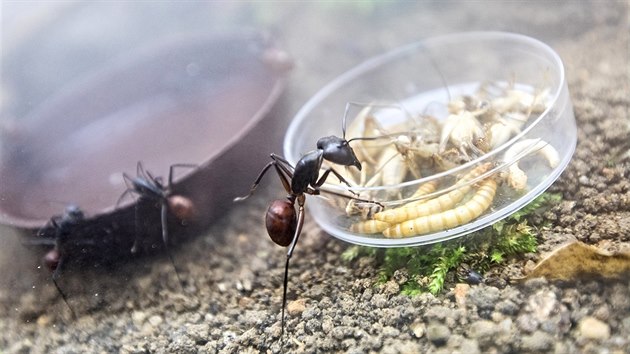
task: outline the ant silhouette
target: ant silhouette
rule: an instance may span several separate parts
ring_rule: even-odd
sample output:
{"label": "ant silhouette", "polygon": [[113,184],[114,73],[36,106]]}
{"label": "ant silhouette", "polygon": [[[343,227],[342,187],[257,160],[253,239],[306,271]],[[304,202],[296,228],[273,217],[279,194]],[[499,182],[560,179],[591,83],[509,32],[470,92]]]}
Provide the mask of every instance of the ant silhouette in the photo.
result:
{"label": "ant silhouette", "polygon": [[[52,273],[52,281],[67,307],[69,308],[73,317],[76,318],[76,314],[68,302],[67,296],[62,290],[58,283],[69,249],[73,246],[70,241],[70,237],[85,220],[85,216],[79,207],[73,204],[66,205],[63,214],[54,216],[46,223],[47,224],[36,233],[38,238],[28,242],[28,244],[37,245],[54,246],[51,250],[47,252],[43,258],[43,263]],[[47,237],[47,230],[52,227],[54,233],[51,237]],[[82,244],[88,241],[82,240]]]}
{"label": "ant silhouette", "polygon": [[[304,221],[304,208],[306,195],[320,195],[320,188],[332,172],[341,182],[351,187],[350,183],[340,174],[331,167],[327,167],[320,176],[320,172],[324,160],[343,166],[354,166],[360,171],[362,167],[349,143],[354,140],[370,140],[376,138],[354,138],[346,141],[346,118],[349,108],[349,103],[346,108],[342,123],[342,137],[330,136],[319,138],[316,144],[316,149],[306,153],[298,161],[294,167],[284,158],[274,153],[270,154],[271,161],[264,167],[255,180],[248,194],[244,196],[235,198],[233,202],[239,202],[251,197],[265,174],[273,167],[288,195],[286,199],[272,201],[267,209],[265,224],[270,238],[277,244],[284,247],[288,246],[283,283],[283,294],[281,320],[281,337],[283,336],[287,295],[289,263],[301,232]],[[352,197],[339,193],[328,191],[326,192],[368,203],[379,203]],[[294,210],[297,202],[298,211]]]}
{"label": "ant silhouette", "polygon": [[117,208],[125,196],[135,193],[138,197],[134,207],[135,209],[135,237],[133,245],[131,249],[131,253],[136,253],[141,239],[140,235],[139,212],[140,205],[146,202],[151,202],[160,207],[162,239],[167,255],[173,266],[180,284],[183,284],[168,247],[169,238],[167,220],[169,210],[174,216],[180,220],[188,220],[193,217],[195,212],[193,202],[185,196],[174,194],[171,188],[173,184],[174,169],[183,167],[190,168],[197,168],[198,166],[194,164],[177,164],[170,166],[168,180],[168,184],[164,185],[161,177],[154,177],[149,171],[144,169],[142,162],[138,161],[136,172],[136,177],[132,177],[123,172],[123,178],[127,188],[121,195],[116,204]]}

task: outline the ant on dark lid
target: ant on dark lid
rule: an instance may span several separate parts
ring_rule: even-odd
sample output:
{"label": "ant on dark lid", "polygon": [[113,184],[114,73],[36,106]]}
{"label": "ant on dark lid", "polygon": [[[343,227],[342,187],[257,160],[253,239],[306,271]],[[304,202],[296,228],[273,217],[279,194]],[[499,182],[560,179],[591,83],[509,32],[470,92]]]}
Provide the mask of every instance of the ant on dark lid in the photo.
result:
{"label": "ant on dark lid", "polygon": [[136,194],[138,199],[134,206],[135,210],[135,227],[136,229],[134,243],[131,249],[131,253],[136,253],[141,239],[141,228],[139,222],[139,209],[141,204],[145,202],[152,202],[158,205],[160,209],[162,240],[167,254],[174,268],[180,284],[183,284],[168,247],[169,238],[167,220],[169,211],[180,220],[189,220],[194,216],[195,212],[193,202],[185,196],[174,194],[171,188],[173,184],[174,169],[183,167],[188,168],[197,168],[198,166],[194,164],[177,164],[171,165],[169,171],[168,184],[164,185],[161,177],[154,177],[149,171],[144,169],[142,162],[138,161],[137,166],[136,177],[132,177],[123,172],[123,178],[127,188],[121,195],[116,203],[117,207],[126,195],[131,194]]}
{"label": "ant on dark lid", "polygon": [[[284,315],[286,307],[289,263],[303,226],[304,220],[304,207],[306,195],[319,195],[321,186],[325,183],[330,173],[334,174],[341,182],[351,187],[348,181],[340,174],[331,167],[327,167],[321,175],[320,174],[324,160],[343,166],[353,166],[360,170],[362,167],[349,143],[353,140],[375,139],[373,138],[354,138],[347,141],[345,137],[346,118],[350,104],[347,104],[342,124],[343,137],[329,136],[318,139],[315,150],[306,153],[298,160],[294,167],[284,158],[275,154],[270,154],[271,160],[262,170],[254,182],[248,194],[234,199],[235,202],[243,201],[252,195],[263,177],[270,168],[274,167],[288,195],[285,200],[275,200],[270,203],[266,215],[266,228],[271,239],[277,244],[284,247],[288,246],[283,283],[283,294],[281,320],[281,338],[284,332]],[[376,203],[371,201],[355,198],[339,193],[327,191],[329,193],[369,203]],[[297,214],[295,208],[296,201],[298,206]]]}

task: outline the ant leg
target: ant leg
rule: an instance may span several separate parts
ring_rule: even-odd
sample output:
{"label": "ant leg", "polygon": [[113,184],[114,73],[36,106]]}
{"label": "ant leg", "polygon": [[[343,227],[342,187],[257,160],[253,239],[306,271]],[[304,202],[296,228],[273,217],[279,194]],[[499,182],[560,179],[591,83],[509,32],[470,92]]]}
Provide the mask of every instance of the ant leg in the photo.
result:
{"label": "ant leg", "polygon": [[121,203],[125,196],[129,194],[134,192],[132,180],[133,180],[130,176],[123,172],[123,180],[127,188],[120,196],[117,201],[114,208],[118,209],[120,203]]}
{"label": "ant leg", "polygon": [[148,179],[145,172],[143,165],[141,161],[138,161],[137,164],[136,173],[136,177],[142,177],[146,179]]}
{"label": "ant leg", "polygon": [[45,235],[45,230],[50,227],[53,227],[55,230],[59,228],[58,223],[57,221],[62,219],[62,217],[58,216],[54,216],[49,220],[48,220],[44,226],[40,229],[37,231],[36,236],[39,237],[44,237]]}
{"label": "ant leg", "polygon": [[248,194],[244,196],[238,197],[233,200],[235,202],[239,202],[244,200],[250,197],[254,192],[258,186],[261,180],[271,166],[276,165],[276,161],[271,161],[264,167],[254,182]]}
{"label": "ant leg", "polygon": [[129,189],[128,189],[123,192],[123,193],[118,199],[115,205],[115,209],[118,209],[119,206],[122,201],[128,194],[133,193],[133,190]]}
{"label": "ant leg", "polygon": [[[353,186],[340,174],[332,168],[329,168],[325,170],[325,171],[317,182],[315,183],[314,187],[317,189],[322,186],[325,182],[328,176],[331,172],[339,179],[339,181],[345,184],[349,187],[352,188]],[[356,195],[358,195],[359,194],[353,191],[351,189],[350,192]]]}
{"label": "ant leg", "polygon": [[[405,116],[409,119],[415,120],[412,114],[401,104],[392,102],[392,103],[385,102],[377,103],[369,103],[350,101],[346,103],[346,104],[342,121],[342,130],[343,134],[342,136],[345,140],[346,128],[346,123],[348,114],[351,106],[370,108],[371,111],[373,108],[388,109],[394,109],[400,111]],[[357,137],[348,140],[348,142],[356,140],[372,140],[384,138],[396,135],[394,134],[376,137],[367,138]],[[380,130],[384,130],[381,126]]]}
{"label": "ant leg", "polygon": [[312,195],[321,195],[321,191],[323,191],[327,194],[331,194],[340,197],[365,203],[378,204],[376,205],[384,206],[379,202],[374,200],[370,200],[352,196],[327,189],[319,190],[321,189],[309,189],[309,190],[304,193],[306,193]]}
{"label": "ant leg", "polygon": [[134,206],[134,221],[135,233],[134,242],[130,251],[133,255],[134,254],[138,251],[139,239],[140,241],[139,233],[140,229],[139,220],[139,201],[137,201]]}
{"label": "ant leg", "polygon": [[57,281],[61,273],[61,269],[64,264],[65,257],[61,256],[59,258],[57,266],[53,272],[51,278],[54,285],[60,295],[61,295],[62,299],[70,311],[73,318],[76,319],[77,317],[74,311],[70,305],[69,304],[67,296],[63,291],[59,285]]}
{"label": "ant leg", "polygon": [[272,153],[270,155],[273,160],[281,162],[290,172],[289,175],[292,175],[294,171],[294,169],[292,165],[290,164],[288,160],[287,160],[283,157],[279,155]]}
{"label": "ant leg", "polygon": [[288,194],[292,194],[291,184],[290,181],[293,177],[293,170],[291,165],[283,159],[276,163],[275,167],[278,175],[285,189]]}
{"label": "ant leg", "polygon": [[[34,246],[55,246],[56,242],[52,239],[46,238],[40,239],[42,238],[30,238],[32,239],[28,239],[21,242],[23,246],[27,247]],[[38,236],[40,236],[39,233]]]}
{"label": "ant leg", "polygon": [[349,187],[352,187],[348,181],[340,174],[335,170],[332,168],[328,168],[316,183],[315,187],[319,188],[323,185],[328,175],[332,172],[339,180],[341,182],[345,184]]}
{"label": "ant leg", "polygon": [[163,243],[166,248],[168,248],[168,238],[167,217],[167,205],[166,203],[162,203],[161,208],[161,221],[162,235]]}
{"label": "ant leg", "polygon": [[162,180],[162,178],[160,177],[156,177],[151,174],[149,170],[144,170],[144,174],[142,177],[148,180],[153,181],[157,181],[157,184],[161,184]]}
{"label": "ant leg", "polygon": [[294,237],[288,251],[285,266],[285,270],[283,284],[283,298],[282,302],[281,323],[281,339],[284,332],[285,312],[287,298],[288,278],[289,262],[299,237],[300,236],[304,221],[304,200],[298,200],[299,206],[297,225]]}
{"label": "ant leg", "polygon": [[168,234],[167,211],[167,206],[166,202],[163,202],[161,208],[161,220],[162,236],[163,242],[165,249],[165,251],[175,271],[177,278],[182,289],[184,288],[184,284],[179,274],[177,266],[176,266],[168,245]]}
{"label": "ant leg", "polygon": [[291,193],[291,186],[289,181],[293,176],[293,168],[288,161],[281,157],[275,154],[271,154],[272,161],[267,164],[262,170],[254,182],[248,194],[244,196],[240,197],[234,198],[234,202],[239,202],[246,199],[252,195],[259,184],[263,177],[267,172],[272,165],[275,169],[285,189],[289,193]]}
{"label": "ant leg", "polygon": [[176,168],[189,168],[193,169],[198,167],[198,165],[194,164],[189,164],[181,163],[179,164],[175,164],[170,166],[169,171],[168,186],[171,186],[173,182],[174,170]]}

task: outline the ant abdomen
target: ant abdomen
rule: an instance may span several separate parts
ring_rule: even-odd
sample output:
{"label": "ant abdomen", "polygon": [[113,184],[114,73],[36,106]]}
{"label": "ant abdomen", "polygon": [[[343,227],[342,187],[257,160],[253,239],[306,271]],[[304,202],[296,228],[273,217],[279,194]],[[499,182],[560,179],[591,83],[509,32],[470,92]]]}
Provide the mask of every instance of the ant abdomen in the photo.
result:
{"label": "ant abdomen", "polygon": [[267,231],[271,239],[277,244],[281,246],[286,247],[290,245],[295,233],[297,226],[297,217],[294,205],[295,204],[286,199],[284,200],[275,200],[270,204],[266,214],[266,225]]}
{"label": "ant abdomen", "polygon": [[48,269],[52,272],[54,272],[57,268],[58,267],[61,256],[59,250],[55,248],[53,248],[45,254],[43,258],[43,262],[47,269]]}
{"label": "ant abdomen", "polygon": [[173,195],[168,198],[167,201],[170,212],[180,221],[189,221],[195,217],[196,213],[193,202],[189,198],[179,195]]}

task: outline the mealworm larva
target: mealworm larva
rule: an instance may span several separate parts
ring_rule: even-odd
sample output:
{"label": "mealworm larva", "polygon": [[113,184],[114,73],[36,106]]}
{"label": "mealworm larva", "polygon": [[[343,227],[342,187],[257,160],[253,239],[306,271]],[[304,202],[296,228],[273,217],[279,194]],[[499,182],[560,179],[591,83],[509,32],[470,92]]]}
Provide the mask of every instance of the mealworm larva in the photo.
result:
{"label": "mealworm larva", "polygon": [[383,231],[384,237],[393,238],[400,238],[440,231],[465,224],[478,217],[490,207],[494,198],[497,187],[497,183],[494,178],[488,178],[482,182],[473,197],[463,205],[457,207],[440,213],[424,216],[398,224]]}
{"label": "mealworm larva", "polygon": [[366,220],[362,221],[352,224],[349,228],[351,232],[366,234],[374,234],[383,232],[387,228],[391,227],[391,224],[384,222],[376,220]]}
{"label": "mealworm larva", "polygon": [[[426,195],[433,193],[437,188],[439,184],[439,180],[433,180],[423,184],[411,195],[409,199],[419,198]],[[418,200],[405,204],[404,208],[405,207],[414,207],[418,205],[426,202],[428,200]]]}
{"label": "mealworm larva", "polygon": [[430,181],[425,183],[420,186],[419,187],[411,196],[411,198],[415,198],[423,196],[432,193],[436,190],[439,183],[439,181],[437,180],[432,180]]}
{"label": "mealworm larva", "polygon": [[455,186],[461,185],[462,186],[438,197],[419,204],[414,206],[408,207],[405,206],[398,208],[387,210],[374,214],[374,219],[394,224],[413,219],[423,216],[438,213],[453,208],[469,192],[472,187],[468,182],[484,173],[490,168],[491,164],[487,163],[477,167],[464,176],[461,180],[456,183]]}

